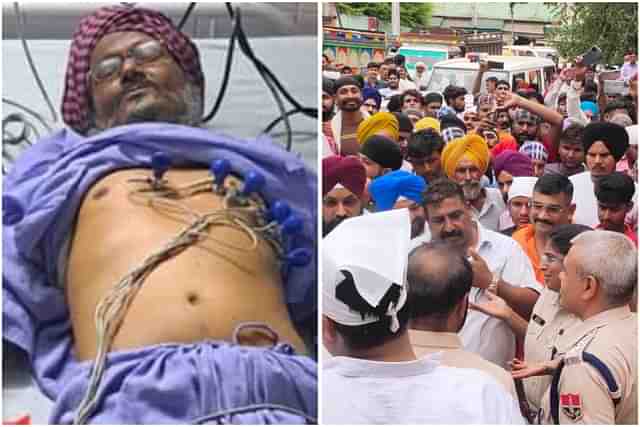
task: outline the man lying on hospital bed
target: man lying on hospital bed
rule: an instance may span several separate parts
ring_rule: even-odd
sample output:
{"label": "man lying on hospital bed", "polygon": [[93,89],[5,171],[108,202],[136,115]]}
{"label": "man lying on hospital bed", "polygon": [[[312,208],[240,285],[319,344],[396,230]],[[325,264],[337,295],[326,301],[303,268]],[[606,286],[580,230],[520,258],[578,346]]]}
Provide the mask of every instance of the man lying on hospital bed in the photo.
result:
{"label": "man lying on hospital bed", "polygon": [[68,128],[40,141],[18,159],[3,185],[3,338],[27,352],[37,384],[54,403],[50,423],[162,424],[167,423],[277,423],[298,424],[314,420],[317,413],[317,371],[298,327],[316,314],[316,177],[299,159],[263,138],[252,141],[240,141],[198,127],[203,109],[204,81],[197,47],[164,16],[148,9],[119,6],[101,9],[83,20],[72,39],[61,112]]}

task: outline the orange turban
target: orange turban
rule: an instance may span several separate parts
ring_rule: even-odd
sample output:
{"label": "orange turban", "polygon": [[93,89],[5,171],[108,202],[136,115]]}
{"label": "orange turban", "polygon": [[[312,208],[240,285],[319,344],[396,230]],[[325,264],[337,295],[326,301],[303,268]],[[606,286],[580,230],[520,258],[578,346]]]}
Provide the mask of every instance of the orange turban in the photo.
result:
{"label": "orange turban", "polygon": [[464,137],[455,139],[448,143],[445,147],[441,156],[442,166],[446,175],[452,179],[459,161],[466,157],[474,163],[483,173],[487,170],[489,163],[489,150],[487,144],[483,138],[475,134],[471,134]]}

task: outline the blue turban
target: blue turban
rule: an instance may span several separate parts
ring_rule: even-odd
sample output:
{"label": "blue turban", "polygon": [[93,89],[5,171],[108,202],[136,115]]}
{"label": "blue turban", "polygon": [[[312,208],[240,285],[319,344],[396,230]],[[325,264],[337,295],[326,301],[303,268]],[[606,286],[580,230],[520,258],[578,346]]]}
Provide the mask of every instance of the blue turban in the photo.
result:
{"label": "blue turban", "polygon": [[392,209],[398,198],[402,196],[417,203],[422,203],[422,193],[426,188],[426,184],[423,178],[403,170],[396,170],[373,180],[369,186],[369,192],[375,203],[377,212]]}
{"label": "blue turban", "polygon": [[367,88],[364,88],[362,93],[363,97],[363,102],[367,100],[368,99],[373,99],[376,103],[376,107],[378,110],[380,109],[382,97],[377,89],[369,87],[365,87]]}
{"label": "blue turban", "polygon": [[595,103],[591,101],[582,101],[580,105],[581,110],[584,111],[590,111],[592,114],[592,118],[593,120],[597,120],[599,115],[599,109],[596,103]]}

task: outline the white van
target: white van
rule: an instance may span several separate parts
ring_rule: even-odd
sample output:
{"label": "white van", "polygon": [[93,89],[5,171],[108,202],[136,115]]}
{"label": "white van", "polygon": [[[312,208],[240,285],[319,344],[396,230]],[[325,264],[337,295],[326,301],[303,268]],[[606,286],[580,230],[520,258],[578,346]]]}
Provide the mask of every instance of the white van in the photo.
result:
{"label": "white van", "polygon": [[551,47],[538,46],[516,45],[503,46],[503,55],[508,56],[525,56],[547,58],[549,59],[558,58],[558,53],[556,49]]}
{"label": "white van", "polygon": [[[507,80],[513,89],[517,79],[522,79],[527,83],[538,88],[539,93],[544,94],[551,81],[555,69],[555,64],[552,60],[545,58],[522,56],[485,56],[481,59],[502,64],[502,69],[490,69],[483,74],[481,91],[485,91],[485,82],[488,77],[494,76],[501,80]],[[472,91],[475,78],[478,72],[479,62],[472,62],[467,58],[460,58],[435,63],[427,88],[427,92],[443,92],[448,85],[452,85],[465,87],[468,92]]]}

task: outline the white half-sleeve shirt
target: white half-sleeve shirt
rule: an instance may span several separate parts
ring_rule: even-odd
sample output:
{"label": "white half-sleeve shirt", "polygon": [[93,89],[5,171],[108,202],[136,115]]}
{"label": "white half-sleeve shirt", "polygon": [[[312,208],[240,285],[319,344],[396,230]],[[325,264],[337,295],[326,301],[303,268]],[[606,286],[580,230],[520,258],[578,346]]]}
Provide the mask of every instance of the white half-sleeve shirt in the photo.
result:
{"label": "white half-sleeve shirt", "polygon": [[[543,288],[537,281],[532,265],[527,255],[516,241],[509,237],[486,228],[476,221],[478,232],[478,245],[475,250],[486,262],[490,271],[506,282],[514,286],[531,288],[540,294]],[[468,310],[465,324],[459,333],[465,350],[473,352],[505,369],[509,369],[508,363],[515,355],[515,335],[506,322],[475,310]],[[469,296],[470,302],[479,303],[489,301],[485,290],[473,287]],[[430,241],[431,237],[427,224],[424,234],[413,239],[410,246],[411,250],[424,242]]]}

